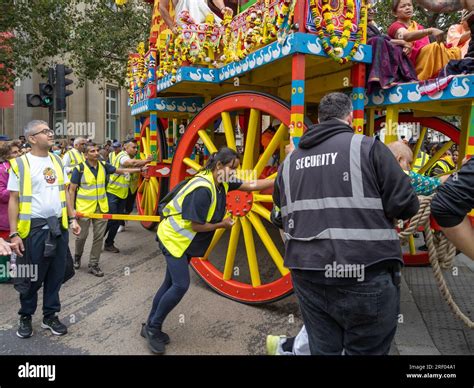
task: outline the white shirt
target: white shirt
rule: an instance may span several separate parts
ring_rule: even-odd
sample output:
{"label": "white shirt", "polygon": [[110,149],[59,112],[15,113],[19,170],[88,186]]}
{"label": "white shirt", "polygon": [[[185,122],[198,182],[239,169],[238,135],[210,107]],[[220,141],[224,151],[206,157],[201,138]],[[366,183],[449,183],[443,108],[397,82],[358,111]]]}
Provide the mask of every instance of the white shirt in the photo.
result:
{"label": "white shirt", "polygon": [[[124,163],[129,160],[131,160],[130,156],[127,154],[125,154],[121,156],[119,160],[119,168],[125,168]],[[126,180],[129,181],[130,181],[130,174],[128,173],[124,174],[123,174]]]}
{"label": "white shirt", "polygon": [[[35,156],[28,153],[27,158],[29,164],[32,182],[32,218],[47,218],[56,215],[58,218],[61,217],[61,204],[59,191],[58,178],[54,169],[54,165],[50,156],[42,157]],[[17,192],[19,192],[19,181],[16,175],[10,170],[7,190]],[[65,170],[63,171],[64,179],[64,184],[70,183]]]}

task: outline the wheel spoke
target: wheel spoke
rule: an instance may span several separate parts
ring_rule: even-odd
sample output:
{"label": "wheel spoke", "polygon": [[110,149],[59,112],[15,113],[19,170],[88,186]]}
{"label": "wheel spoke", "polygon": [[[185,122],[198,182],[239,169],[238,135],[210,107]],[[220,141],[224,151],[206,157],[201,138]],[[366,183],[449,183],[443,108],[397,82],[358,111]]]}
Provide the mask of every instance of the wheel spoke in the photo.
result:
{"label": "wheel spoke", "polygon": [[258,177],[260,176],[265,166],[270,158],[274,153],[278,147],[279,143],[283,140],[287,132],[287,127],[282,123],[279,128],[273,137],[268,146],[260,157],[255,167],[256,175]]}
{"label": "wheel spoke", "polygon": [[284,260],[264,226],[258,215],[252,212],[248,214],[248,218],[252,224],[256,231],[266,248],[282,276],[288,275],[289,271],[284,265]]}
{"label": "wheel spoke", "polygon": [[428,128],[423,126],[421,132],[414,149],[413,150],[413,157],[412,168],[417,158],[420,151],[425,138],[426,134]]}
{"label": "wheel spoke", "polygon": [[254,165],[253,161],[253,157],[255,152],[255,148],[257,136],[257,132],[259,128],[260,120],[260,111],[255,109],[251,109],[249,120],[248,128],[246,134],[244,155],[243,159],[242,168],[244,170],[250,169]]}
{"label": "wheel spoke", "polygon": [[454,143],[453,141],[449,141],[438,150],[433,156],[418,172],[419,174],[423,174],[429,170],[443,155],[447,150],[451,148]]}
{"label": "wheel spoke", "polygon": [[206,252],[202,258],[202,260],[208,260],[209,256],[214,249],[217,244],[221,238],[225,231],[225,229],[221,228],[223,229],[217,229],[209,246]]}
{"label": "wheel spoke", "polygon": [[261,205],[257,203],[254,203],[252,207],[252,211],[259,215],[266,220],[271,223],[271,219],[270,216],[271,212],[267,209]]}
{"label": "wheel spoke", "polygon": [[227,144],[227,147],[231,149],[236,150],[236,145],[234,131],[231,118],[229,112],[222,112],[221,115],[224,128],[225,136]]}
{"label": "wheel spoke", "polygon": [[253,193],[253,198],[255,202],[266,202],[271,203],[273,202],[273,198],[272,195],[254,194]]}
{"label": "wheel spoke", "polygon": [[193,169],[197,172],[203,168],[203,166],[202,166],[198,163],[189,158],[185,158],[184,160],[183,158],[183,163],[187,165],[189,167]]}
{"label": "wheel spoke", "polygon": [[208,151],[212,154],[212,153],[217,152],[217,148],[205,130],[199,130],[198,133],[199,136],[203,142]]}
{"label": "wheel spoke", "polygon": [[237,218],[233,227],[232,228],[229,241],[228,246],[223,275],[223,280],[230,280],[232,276],[234,265],[237,248],[238,243],[241,229],[241,223],[239,218]]}
{"label": "wheel spoke", "polygon": [[259,271],[257,259],[251,223],[249,221],[246,217],[242,217],[241,221],[245,243],[248,262],[252,286],[257,287],[261,285],[261,281]]}

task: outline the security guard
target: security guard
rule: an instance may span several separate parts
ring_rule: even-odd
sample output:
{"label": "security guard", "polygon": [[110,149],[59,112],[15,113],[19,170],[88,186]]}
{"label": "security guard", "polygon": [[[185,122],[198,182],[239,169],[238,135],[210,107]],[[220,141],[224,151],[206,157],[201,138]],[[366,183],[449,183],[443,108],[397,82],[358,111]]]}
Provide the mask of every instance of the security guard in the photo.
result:
{"label": "security guard", "polygon": [[167,265],[166,278],[154,298],[152,308],[147,321],[142,330],[142,335],[147,339],[150,350],[156,354],[164,354],[166,345],[169,341],[168,335],[162,332],[162,325],[168,314],[177,305],[188,289],[190,281],[188,266],[191,257],[203,257],[211,242],[215,231],[220,228],[231,229],[234,221],[230,218],[224,218],[226,211],[226,198],[227,192],[232,190],[257,191],[272,187],[274,180],[257,180],[253,182],[242,182],[233,178],[240,161],[237,153],[233,150],[224,147],[210,157],[204,169],[200,172],[181,188],[163,210],[165,217],[159,224],[157,235],[160,249],[165,257]]}
{"label": "security guard", "polygon": [[[130,174],[123,174],[113,173],[110,178],[107,187],[107,194],[109,206],[109,212],[112,214],[124,214],[126,204],[126,200],[129,193],[130,178]],[[124,148],[114,159],[113,165],[116,169],[144,167],[147,164],[153,160],[152,154],[146,160],[134,159],[138,152],[137,144],[134,140],[125,144]],[[119,249],[113,244],[121,221],[113,220],[109,220],[107,226],[106,232],[107,236],[104,246],[104,250],[115,253],[120,253]]]}
{"label": "security guard", "polygon": [[74,140],[74,144],[72,149],[65,153],[63,159],[63,163],[66,169],[68,175],[69,181],[71,178],[71,174],[73,169],[80,164],[84,162],[84,155],[85,147],[87,143],[87,139],[79,137]]}
{"label": "security guard", "polygon": [[32,148],[30,153],[12,160],[8,186],[10,192],[9,211],[12,250],[18,255],[17,263],[21,261],[32,267],[37,276],[25,278],[22,284],[15,283],[20,295],[20,320],[17,336],[21,338],[28,338],[33,334],[31,318],[37,307],[38,291],[44,283],[43,294],[43,321],[41,327],[48,329],[55,335],[63,335],[67,333],[67,328],[58,318],[56,314],[61,310],[59,292],[65,277],[68,242],[68,217],[74,234],[80,234],[80,227],[75,218],[75,213],[65,185],[69,183],[61,159],[48,151],[54,143],[54,133],[45,121],[35,120],[29,123],[25,129],[25,135]]}
{"label": "security guard", "polygon": [[393,225],[394,219],[408,219],[417,213],[419,204],[408,177],[400,168],[392,154],[382,143],[372,138],[354,134],[351,126],[353,117],[351,99],[343,93],[330,93],[322,99],[318,108],[319,124],[312,126],[302,137],[298,147],[285,160],[279,169],[274,191],[274,202],[281,210],[285,239],[285,266],[291,269],[293,282],[308,333],[311,354],[329,355],[352,354],[387,354],[396,329],[399,309],[399,284],[402,255],[398,237]]}
{"label": "security guard", "polygon": [[[107,176],[113,174],[139,173],[142,168],[118,169],[110,164],[99,161],[99,147],[93,143],[87,143],[85,152],[86,160],[77,167],[72,173],[71,183],[69,187],[70,195],[75,206],[76,211],[83,213],[109,213],[109,207],[106,192],[106,188]],[[79,270],[81,263],[81,258],[84,250],[84,246],[88,236],[90,223],[92,222],[93,228],[93,241],[91,249],[88,267],[89,267],[89,273],[101,278],[104,274],[99,266],[99,261],[102,248],[102,244],[108,221],[100,219],[81,218],[79,221],[81,228],[81,234],[76,237],[75,244],[74,267]]]}

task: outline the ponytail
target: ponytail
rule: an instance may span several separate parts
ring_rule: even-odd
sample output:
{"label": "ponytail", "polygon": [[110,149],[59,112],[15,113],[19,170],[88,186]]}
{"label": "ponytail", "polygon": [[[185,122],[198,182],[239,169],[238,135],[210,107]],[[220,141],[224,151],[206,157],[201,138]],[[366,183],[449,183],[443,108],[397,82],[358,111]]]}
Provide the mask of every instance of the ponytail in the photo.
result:
{"label": "ponytail", "polygon": [[239,154],[235,151],[227,147],[222,147],[218,151],[211,154],[206,164],[201,171],[214,171],[216,167],[218,162],[220,162],[225,165],[231,162],[236,159],[239,159]]}

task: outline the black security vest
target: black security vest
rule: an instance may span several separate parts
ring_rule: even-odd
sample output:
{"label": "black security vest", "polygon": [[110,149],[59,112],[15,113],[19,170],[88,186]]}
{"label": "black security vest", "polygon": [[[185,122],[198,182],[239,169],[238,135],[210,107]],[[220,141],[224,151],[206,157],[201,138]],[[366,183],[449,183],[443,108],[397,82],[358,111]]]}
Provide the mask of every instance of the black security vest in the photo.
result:
{"label": "black security vest", "polygon": [[309,149],[298,148],[286,158],[280,171],[282,175],[280,191],[281,210],[286,240],[285,264],[288,268],[299,269],[314,269],[323,270],[327,264],[363,264],[367,266],[386,260],[401,259],[401,250],[397,233],[391,221],[385,215],[373,165],[369,155],[374,143],[373,138],[345,132],[336,135]]}

